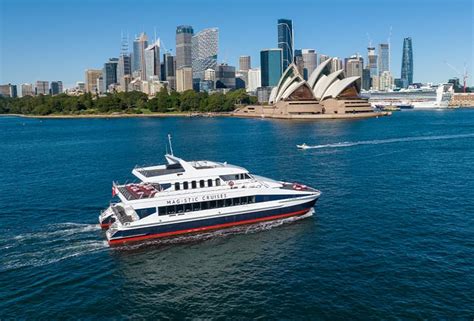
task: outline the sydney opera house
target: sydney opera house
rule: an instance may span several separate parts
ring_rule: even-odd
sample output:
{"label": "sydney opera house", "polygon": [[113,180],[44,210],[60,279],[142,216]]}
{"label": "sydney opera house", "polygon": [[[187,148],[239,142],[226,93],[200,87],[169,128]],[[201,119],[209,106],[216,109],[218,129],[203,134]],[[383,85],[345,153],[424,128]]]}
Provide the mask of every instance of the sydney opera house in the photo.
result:
{"label": "sydney opera house", "polygon": [[359,97],[361,82],[360,76],[345,77],[343,70],[331,71],[331,58],[322,63],[312,72],[306,81],[298,71],[296,65],[292,64],[286,69],[279,81],[278,85],[272,89],[268,104],[246,106],[238,109],[233,115],[237,116],[311,119],[316,118],[353,118],[378,116],[382,114],[374,111],[367,99]]}

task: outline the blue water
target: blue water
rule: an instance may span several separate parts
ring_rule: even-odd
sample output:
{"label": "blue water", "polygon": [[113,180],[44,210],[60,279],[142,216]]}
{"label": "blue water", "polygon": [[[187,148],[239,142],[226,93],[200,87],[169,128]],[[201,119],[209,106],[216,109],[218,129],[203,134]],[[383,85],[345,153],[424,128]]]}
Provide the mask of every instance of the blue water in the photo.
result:
{"label": "blue water", "polygon": [[[392,116],[366,120],[305,122],[253,119],[216,118],[171,118],[46,120],[0,117],[0,318],[70,319],[77,318],[117,318],[324,319],[458,319],[473,320],[474,309],[474,110],[451,111],[402,111]],[[109,249],[97,224],[98,212],[109,204],[112,180],[124,181],[133,179],[131,172],[133,166],[162,163],[167,133],[173,133],[175,154],[186,159],[208,159],[238,164],[255,173],[277,179],[302,182],[323,191],[314,215],[303,219],[263,224],[119,249]],[[316,148],[303,151],[295,148],[303,142]]]}

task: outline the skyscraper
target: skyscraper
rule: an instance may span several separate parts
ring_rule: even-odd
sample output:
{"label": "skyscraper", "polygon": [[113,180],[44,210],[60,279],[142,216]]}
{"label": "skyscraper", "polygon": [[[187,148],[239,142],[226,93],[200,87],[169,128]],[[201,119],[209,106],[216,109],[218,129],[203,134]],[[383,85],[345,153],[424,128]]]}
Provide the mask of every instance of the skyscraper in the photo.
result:
{"label": "skyscraper", "polygon": [[218,45],[218,28],[209,28],[201,31],[192,37],[192,59],[193,79],[204,80],[204,73],[206,69],[215,69],[217,65]]}
{"label": "skyscraper", "polygon": [[187,90],[191,90],[193,89],[192,68],[190,67],[184,67],[176,70],[176,91],[181,92],[183,92]]}
{"label": "skyscraper", "polygon": [[283,50],[280,48],[273,49],[265,49],[260,52],[261,68],[261,86],[265,87],[270,86],[276,86],[283,72],[282,61]]}
{"label": "skyscraper", "polygon": [[121,53],[121,54],[118,61],[117,70],[117,81],[120,85],[123,91],[128,91],[126,77],[131,75],[132,74],[131,67],[131,57],[129,53]]}
{"label": "skyscraper", "polygon": [[239,70],[242,71],[249,71],[250,68],[251,70],[251,57],[249,56],[240,56],[239,59]]}
{"label": "skyscraper", "polygon": [[160,41],[156,40],[155,42],[147,47],[144,52],[145,58],[145,72],[146,80],[159,80],[161,72],[160,63]]}
{"label": "skyscraper", "polygon": [[407,37],[409,38],[404,38],[403,45],[402,59],[401,72],[401,78],[404,83],[404,87],[409,87],[407,86],[413,84],[413,56],[412,41],[411,37]]}
{"label": "skyscraper", "polygon": [[369,69],[370,73],[370,77],[378,76],[377,65],[377,59],[378,57],[376,53],[375,52],[375,47],[370,46],[366,49],[368,50],[367,55],[367,68]]}
{"label": "skyscraper", "polygon": [[29,96],[34,96],[33,84],[25,83],[21,85],[21,93],[22,97]]}
{"label": "skyscraper", "polygon": [[88,92],[92,93],[96,93],[97,91],[103,89],[97,87],[97,79],[102,76],[102,70],[98,69],[87,69],[85,73],[85,91]]}
{"label": "skyscraper", "polygon": [[62,81],[52,81],[51,84],[51,95],[57,95],[62,93],[63,91],[63,86]]}
{"label": "skyscraper", "polygon": [[248,73],[248,77],[247,88],[246,87],[247,92],[253,92],[255,93],[258,87],[261,87],[261,75],[260,68],[256,68],[254,69],[249,69]]}
{"label": "skyscraper", "polygon": [[321,54],[320,55],[319,60],[319,64],[321,64],[325,61],[331,58],[327,55]]}
{"label": "skyscraper", "polygon": [[298,72],[302,75],[304,75],[304,62],[303,58],[302,51],[301,49],[295,49],[294,52],[294,62],[297,68]]}
{"label": "skyscraper", "polygon": [[187,25],[182,25],[177,27],[176,32],[176,70],[185,67],[192,67],[192,37],[194,32],[192,27]]}
{"label": "skyscraper", "polygon": [[44,95],[48,95],[49,93],[49,82],[47,81],[36,81],[35,87],[36,93],[36,95],[40,95],[40,94]]}
{"label": "skyscraper", "polygon": [[236,78],[235,67],[223,63],[217,66],[215,75],[216,79],[216,88],[227,88],[234,89],[236,86]]}
{"label": "skyscraper", "polygon": [[117,58],[110,58],[108,62],[105,63],[102,72],[103,81],[103,85],[102,92],[107,92],[109,88],[110,85],[118,83],[117,82],[117,67],[119,59]]}
{"label": "skyscraper", "polygon": [[315,50],[313,49],[302,49],[303,63],[303,75],[306,80],[310,77],[311,73],[316,69],[317,65],[317,55]]}
{"label": "skyscraper", "polygon": [[357,76],[362,78],[363,72],[363,59],[359,54],[351,56],[349,59],[346,60],[345,69],[345,73],[346,77],[348,77]]}
{"label": "skyscraper", "polygon": [[292,63],[294,59],[293,44],[293,33],[292,20],[286,19],[278,19],[278,48],[282,49],[282,64],[283,70],[286,70],[288,66]]}
{"label": "skyscraper", "polygon": [[378,73],[380,77],[384,71],[390,71],[390,66],[389,68],[390,60],[390,51],[389,44],[379,44],[378,61]]}
{"label": "skyscraper", "polygon": [[172,90],[176,90],[176,79],[175,56],[173,56],[169,53],[167,53],[163,55],[163,71],[162,80],[167,81],[168,81],[169,85],[169,86]]}
{"label": "skyscraper", "polygon": [[145,69],[145,61],[144,52],[148,45],[148,39],[145,33],[141,33],[140,36],[135,39],[133,43],[132,67],[132,73],[140,76],[142,80],[146,80]]}

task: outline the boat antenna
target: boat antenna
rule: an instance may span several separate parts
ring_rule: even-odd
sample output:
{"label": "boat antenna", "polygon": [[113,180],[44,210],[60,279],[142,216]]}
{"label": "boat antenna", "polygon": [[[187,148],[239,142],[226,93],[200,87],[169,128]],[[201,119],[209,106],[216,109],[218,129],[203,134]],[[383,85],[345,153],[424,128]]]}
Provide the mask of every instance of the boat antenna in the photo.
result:
{"label": "boat antenna", "polygon": [[173,150],[172,147],[171,138],[171,134],[168,134],[168,139],[170,150],[172,156],[174,156]]}

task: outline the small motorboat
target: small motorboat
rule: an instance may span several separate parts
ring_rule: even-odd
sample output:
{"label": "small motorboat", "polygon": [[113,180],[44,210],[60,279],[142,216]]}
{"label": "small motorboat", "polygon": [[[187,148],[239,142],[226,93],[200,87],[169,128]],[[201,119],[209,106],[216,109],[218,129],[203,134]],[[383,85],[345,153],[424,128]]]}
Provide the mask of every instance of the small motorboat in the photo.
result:
{"label": "small motorboat", "polygon": [[304,143],[300,145],[297,145],[297,148],[300,149],[307,149],[311,147]]}

